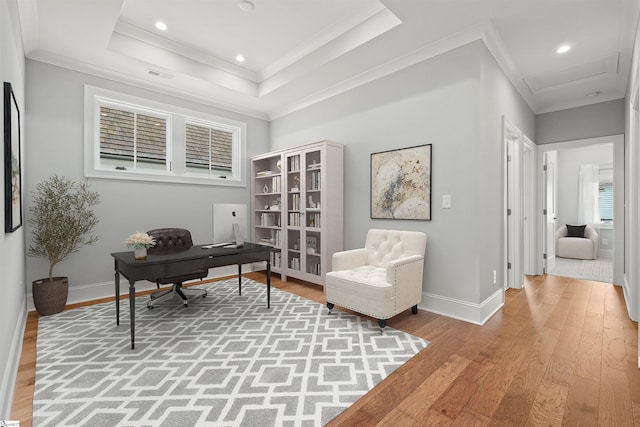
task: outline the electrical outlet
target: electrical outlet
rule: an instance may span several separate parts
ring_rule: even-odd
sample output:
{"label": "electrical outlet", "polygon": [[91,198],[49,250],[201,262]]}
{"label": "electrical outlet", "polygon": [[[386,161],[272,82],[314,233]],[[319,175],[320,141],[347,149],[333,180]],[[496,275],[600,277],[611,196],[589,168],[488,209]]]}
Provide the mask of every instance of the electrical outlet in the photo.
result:
{"label": "electrical outlet", "polygon": [[497,282],[497,271],[495,270],[493,270],[493,284],[496,284]]}
{"label": "electrical outlet", "polygon": [[606,246],[607,244],[608,246],[608,240],[607,238],[603,238],[602,240],[602,244]]}

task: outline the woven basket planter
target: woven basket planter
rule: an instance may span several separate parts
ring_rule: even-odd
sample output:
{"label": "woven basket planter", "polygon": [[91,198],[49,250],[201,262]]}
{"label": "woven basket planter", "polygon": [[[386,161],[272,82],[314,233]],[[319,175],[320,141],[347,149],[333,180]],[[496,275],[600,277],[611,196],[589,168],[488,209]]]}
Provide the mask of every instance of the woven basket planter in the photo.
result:
{"label": "woven basket planter", "polygon": [[44,316],[58,313],[64,310],[67,301],[68,293],[68,277],[53,277],[53,283],[49,283],[49,278],[42,279],[32,282],[32,290],[34,305],[39,315]]}

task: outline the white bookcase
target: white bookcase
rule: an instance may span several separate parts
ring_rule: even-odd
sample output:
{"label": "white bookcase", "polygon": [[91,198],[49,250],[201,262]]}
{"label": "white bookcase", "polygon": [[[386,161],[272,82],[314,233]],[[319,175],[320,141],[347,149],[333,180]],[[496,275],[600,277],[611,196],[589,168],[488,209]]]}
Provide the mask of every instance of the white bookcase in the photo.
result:
{"label": "white bookcase", "polygon": [[323,285],[327,271],[331,271],[331,257],[334,252],[343,250],[343,145],[328,141],[323,141],[276,152],[268,153],[252,158],[252,238],[254,242],[270,245],[275,248],[272,258],[272,270],[281,274],[282,280],[286,280],[288,276]]}

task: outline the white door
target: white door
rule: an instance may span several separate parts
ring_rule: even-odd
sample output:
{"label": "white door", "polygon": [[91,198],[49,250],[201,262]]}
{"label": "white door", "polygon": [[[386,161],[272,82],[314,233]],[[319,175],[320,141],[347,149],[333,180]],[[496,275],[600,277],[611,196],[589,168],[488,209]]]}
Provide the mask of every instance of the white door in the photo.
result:
{"label": "white door", "polygon": [[523,137],[523,162],[522,162],[523,176],[523,271],[525,275],[535,275],[536,273],[535,220],[535,147],[533,143],[525,137]]}
{"label": "white door", "polygon": [[515,287],[515,281],[514,266],[516,250],[515,234],[516,226],[514,211],[514,200],[515,180],[513,156],[514,152],[514,141],[508,138],[505,140],[506,158],[507,204],[507,246],[506,250],[507,256],[507,281],[506,285],[509,289]]}
{"label": "white door", "polygon": [[543,272],[545,274],[555,266],[555,234],[557,217],[556,206],[556,168],[557,152],[553,151],[543,153],[544,177],[545,185],[544,204],[543,211],[545,227],[545,231],[543,237],[544,252],[543,261]]}

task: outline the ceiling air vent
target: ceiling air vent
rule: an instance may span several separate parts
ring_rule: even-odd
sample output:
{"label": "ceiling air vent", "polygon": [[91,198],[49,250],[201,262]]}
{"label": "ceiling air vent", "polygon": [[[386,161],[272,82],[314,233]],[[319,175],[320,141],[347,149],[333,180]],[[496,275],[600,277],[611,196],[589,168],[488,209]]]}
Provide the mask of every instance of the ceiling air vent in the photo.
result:
{"label": "ceiling air vent", "polygon": [[167,79],[171,79],[175,76],[165,73],[155,70],[151,69],[147,69],[147,74],[148,74],[155,77],[161,77]]}

